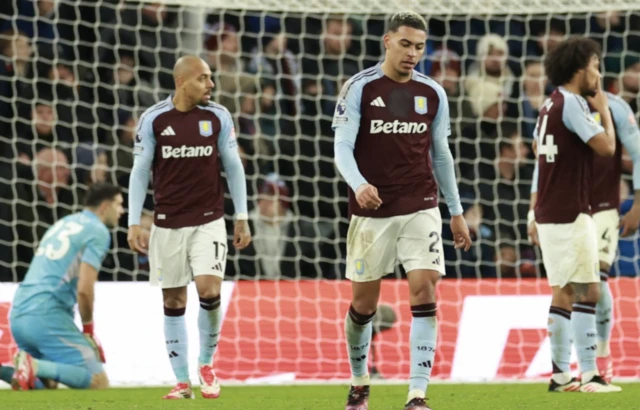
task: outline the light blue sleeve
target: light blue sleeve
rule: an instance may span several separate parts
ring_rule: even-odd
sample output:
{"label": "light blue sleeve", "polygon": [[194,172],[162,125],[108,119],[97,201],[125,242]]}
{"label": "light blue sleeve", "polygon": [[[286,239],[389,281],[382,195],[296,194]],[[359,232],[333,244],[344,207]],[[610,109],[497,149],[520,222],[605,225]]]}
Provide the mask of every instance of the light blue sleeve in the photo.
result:
{"label": "light blue sleeve", "polygon": [[633,184],[635,190],[640,190],[640,131],[633,112],[630,106],[623,100],[616,96],[609,96],[609,104],[616,130],[616,135],[632,159],[633,165]]}
{"label": "light blue sleeve", "polygon": [[234,206],[236,214],[247,214],[247,193],[245,171],[239,153],[233,120],[228,110],[224,109],[217,109],[216,114],[223,113],[219,116],[221,120],[221,128],[220,135],[218,139],[218,150],[226,174],[227,182]]}
{"label": "light blue sleeve", "polygon": [[348,81],[344,86],[340,94],[336,107],[333,120],[332,127],[335,133],[334,148],[334,159],[337,167],[340,173],[351,188],[355,192],[360,185],[368,183],[359,170],[354,155],[355,144],[359,130],[361,114],[362,85],[357,82]]}
{"label": "light blue sleeve", "polygon": [[604,128],[599,124],[595,120],[591,115],[589,110],[587,101],[583,97],[573,94],[565,93],[562,118],[565,125],[569,130],[575,133],[586,143],[593,137],[598,134],[605,132]]}
{"label": "light blue sleeve", "polygon": [[134,164],[130,175],[128,201],[128,226],[139,225],[150,178],[150,173],[155,151],[156,141],[153,129],[153,120],[156,116],[151,116],[144,114],[141,119],[136,134],[134,148]]}
{"label": "light blue sleeve", "polygon": [[438,93],[439,99],[439,106],[436,115],[432,124],[432,141],[431,154],[433,162],[433,168],[434,176],[438,185],[444,196],[449,211],[452,216],[462,215],[463,211],[461,203],[455,174],[454,161],[448,143],[448,138],[451,133],[448,102],[446,94],[441,87],[434,87]]}
{"label": "light blue sleeve", "polygon": [[539,174],[539,167],[537,159],[536,158],[534,169],[534,171],[532,176],[531,193],[537,193]]}
{"label": "light blue sleeve", "polygon": [[100,271],[103,260],[110,247],[111,237],[108,231],[103,227],[97,227],[92,229],[89,239],[84,249],[81,259],[81,261],[87,263],[92,266],[98,271]]}

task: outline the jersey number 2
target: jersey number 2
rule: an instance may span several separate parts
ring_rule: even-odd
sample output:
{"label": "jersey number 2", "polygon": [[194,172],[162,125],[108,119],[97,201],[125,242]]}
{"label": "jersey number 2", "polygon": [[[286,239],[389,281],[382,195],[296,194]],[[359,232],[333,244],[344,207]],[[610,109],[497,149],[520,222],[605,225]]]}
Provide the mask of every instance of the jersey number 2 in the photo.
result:
{"label": "jersey number 2", "polygon": [[548,115],[544,115],[540,128],[539,135],[539,143],[537,147],[537,151],[538,155],[546,155],[546,163],[551,163],[555,162],[555,157],[558,153],[558,146],[554,142],[554,136],[546,133],[547,124],[548,120]]}
{"label": "jersey number 2", "polygon": [[[70,237],[77,234],[83,230],[83,226],[73,221],[63,222],[65,221],[59,221],[50,229],[42,239],[41,243],[36,252],[37,256],[43,255],[52,260],[57,260],[63,258],[69,250],[70,246]],[[50,240],[55,235],[56,240],[60,243],[58,247],[53,245]]]}

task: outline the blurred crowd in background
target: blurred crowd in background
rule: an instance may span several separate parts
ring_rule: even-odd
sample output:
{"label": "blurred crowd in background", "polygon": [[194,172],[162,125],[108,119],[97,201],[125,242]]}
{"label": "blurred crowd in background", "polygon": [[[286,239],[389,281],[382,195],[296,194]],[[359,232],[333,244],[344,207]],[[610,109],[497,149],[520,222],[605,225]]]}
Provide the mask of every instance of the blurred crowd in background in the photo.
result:
{"label": "blurred crowd in background", "polygon": [[[146,108],[169,95],[173,88],[172,67],[184,51],[185,12],[184,8],[116,0],[4,0],[0,6],[0,262],[0,281],[22,280],[39,238],[55,220],[82,208],[82,194],[91,183],[108,180],[126,188],[133,161],[132,149],[138,117]],[[383,60],[382,38],[388,16],[301,15],[225,10],[208,15],[198,42],[199,51],[212,70],[215,84],[214,100],[228,108],[234,118],[247,177],[253,245],[240,255],[231,254],[226,271],[229,279],[343,278],[346,240],[347,225],[347,187],[334,167],[331,122],[338,93],[346,79]],[[425,55],[417,69],[440,83],[448,93],[452,127],[450,146],[455,160],[464,210],[476,244],[469,253],[460,253],[445,242],[448,278],[544,277],[538,251],[528,244],[526,221],[533,164],[532,135],[539,108],[552,89],[546,82],[542,60],[545,53],[569,35],[585,35],[601,43],[603,54],[602,66],[605,90],[621,95],[637,114],[640,83],[640,12],[612,12],[599,14],[504,16],[433,16],[428,18],[429,34]],[[125,216],[113,238],[113,246],[100,275],[101,280],[147,280],[147,258],[128,252]],[[638,238],[621,243],[622,262],[614,268],[620,275],[637,275]],[[153,200],[149,195],[143,224],[148,228],[152,222]],[[446,207],[441,207],[444,221],[443,238],[450,239]],[[630,188],[627,181],[620,182],[624,209]],[[227,197],[227,220],[231,230],[233,206]],[[631,162],[625,159],[624,170],[630,172]],[[400,268],[391,276],[401,277]]]}

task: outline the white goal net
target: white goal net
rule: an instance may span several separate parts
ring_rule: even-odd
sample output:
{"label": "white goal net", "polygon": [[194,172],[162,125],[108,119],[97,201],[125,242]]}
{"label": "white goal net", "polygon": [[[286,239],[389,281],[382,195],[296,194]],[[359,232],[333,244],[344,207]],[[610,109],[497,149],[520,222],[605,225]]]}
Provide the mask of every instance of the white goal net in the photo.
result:
{"label": "white goal net", "polygon": [[[172,67],[179,55],[196,52],[211,66],[215,83],[214,100],[226,106],[234,118],[247,178],[254,242],[246,252],[230,255],[223,297],[226,314],[216,365],[222,379],[253,381],[345,380],[350,373],[341,329],[350,298],[349,283],[344,280],[347,221],[347,187],[334,167],[331,121],[339,89],[349,77],[382,61],[381,37],[392,12],[414,10],[428,18],[429,34],[425,55],[417,69],[442,84],[449,96],[452,128],[451,142],[466,218],[476,242],[466,254],[452,249],[445,206],[443,233],[447,274],[439,289],[440,340],[433,377],[446,380],[538,379],[551,371],[546,326],[549,296],[539,252],[527,242],[526,224],[533,160],[530,145],[538,108],[550,91],[541,64],[544,53],[568,35],[588,36],[603,45],[604,87],[626,99],[637,114],[640,79],[640,11],[638,0],[508,0],[237,0],[182,0],[155,2],[111,0],[2,0],[0,7],[0,282],[0,363],[8,361],[14,348],[6,318],[14,288],[23,278],[39,238],[56,219],[80,209],[87,185],[106,180],[128,187],[135,126],[141,112],[173,90]],[[148,280],[148,260],[128,251],[125,216],[113,238],[113,245],[100,274],[97,328],[111,359],[108,369],[115,384],[159,384],[173,380],[161,341],[161,309],[158,291],[131,282]],[[638,236],[620,242],[620,262],[613,267],[611,283],[616,301],[612,347],[617,377],[637,377],[640,371],[639,327]],[[372,371],[383,379],[404,379],[408,373],[408,334],[410,319],[404,274],[399,267],[385,282],[376,323]],[[119,331],[135,331],[139,323],[149,323],[138,339],[139,348],[120,349]],[[632,195],[627,176],[621,190],[622,209],[627,209]],[[284,217],[276,225],[260,222],[279,207]],[[153,203],[149,196],[145,225],[150,226]],[[227,222],[231,228],[232,204],[227,197]],[[191,298],[187,314],[194,315],[197,298]]]}

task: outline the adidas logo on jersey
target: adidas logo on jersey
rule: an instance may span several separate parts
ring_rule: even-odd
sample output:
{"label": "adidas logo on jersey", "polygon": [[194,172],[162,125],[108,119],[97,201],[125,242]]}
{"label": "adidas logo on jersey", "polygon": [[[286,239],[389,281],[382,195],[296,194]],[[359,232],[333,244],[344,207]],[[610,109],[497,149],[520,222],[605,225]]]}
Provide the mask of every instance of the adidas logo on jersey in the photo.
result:
{"label": "adidas logo on jersey", "polygon": [[375,134],[381,133],[386,134],[408,134],[423,133],[427,131],[428,127],[426,123],[414,122],[404,122],[396,120],[392,122],[386,122],[382,120],[371,120],[370,133]]}
{"label": "adidas logo on jersey", "polygon": [[381,107],[386,107],[386,106],[382,98],[381,97],[377,97],[372,101],[370,105],[372,106]]}
{"label": "adidas logo on jersey", "polygon": [[161,135],[166,136],[172,136],[176,135],[172,127],[170,126],[169,126],[163,131],[162,131]]}
{"label": "adidas logo on jersey", "polygon": [[204,157],[211,156],[213,152],[213,146],[199,146],[193,147],[182,145],[181,147],[177,147],[165,146],[162,147],[162,159],[175,158],[183,158],[200,157]]}

